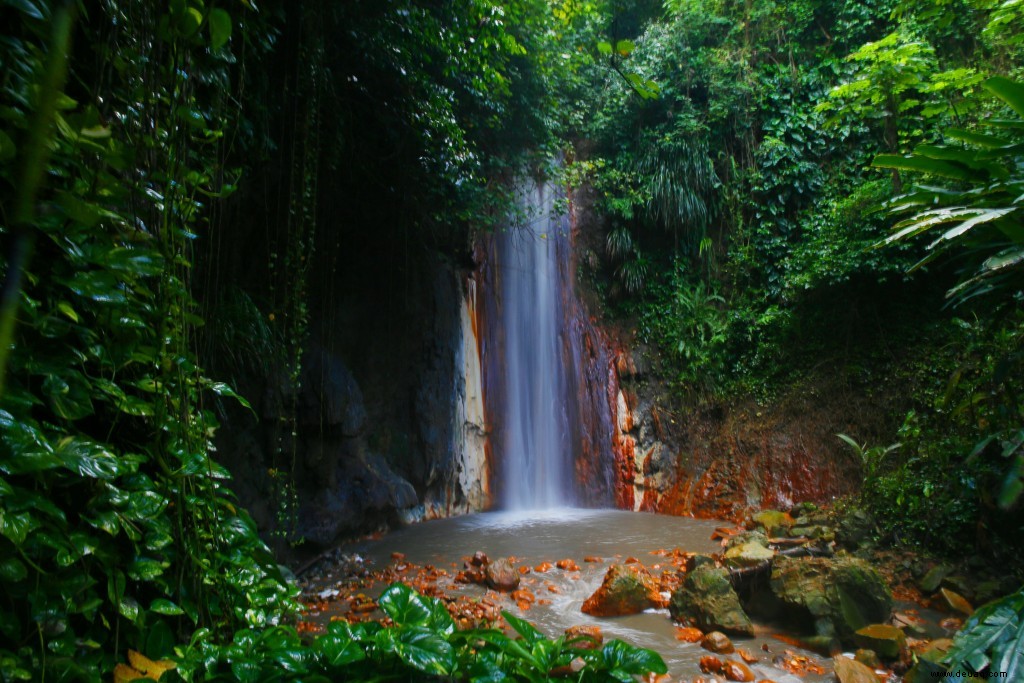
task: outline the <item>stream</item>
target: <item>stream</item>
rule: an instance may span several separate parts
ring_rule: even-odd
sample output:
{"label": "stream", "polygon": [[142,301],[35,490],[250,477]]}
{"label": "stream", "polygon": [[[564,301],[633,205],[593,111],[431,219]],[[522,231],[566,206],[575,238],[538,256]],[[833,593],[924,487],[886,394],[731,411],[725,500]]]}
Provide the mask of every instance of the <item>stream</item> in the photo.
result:
{"label": "stream", "polygon": [[[709,653],[698,644],[677,641],[677,627],[666,610],[650,610],[638,615],[610,618],[596,618],[580,612],[581,603],[599,587],[609,564],[635,558],[657,577],[665,570],[672,570],[672,549],[706,554],[722,549],[710,536],[720,522],[625,511],[562,508],[527,512],[492,512],[425,522],[392,532],[380,538],[344,547],[345,554],[360,554],[371,570],[431,565],[436,571],[438,589],[451,597],[489,598],[501,608],[530,621],[549,637],[558,637],[566,628],[576,625],[598,625],[607,640],[616,638],[660,652],[674,680],[690,680],[703,675],[697,662]],[[759,627],[755,638],[732,638],[735,645],[758,658],[750,666],[757,680],[766,679],[780,683],[831,681],[830,659],[799,648],[774,636],[770,627]],[[517,565],[532,568],[522,576],[522,584],[539,598],[524,611],[510,597],[474,584],[456,583],[454,576],[477,550],[486,553],[491,560],[513,556]],[[307,594],[331,596],[342,577],[328,570],[307,578]],[[322,623],[343,613],[345,601],[327,602],[322,613],[312,618]],[[539,574],[534,568],[545,562],[552,564],[564,559],[574,559],[580,571],[567,571],[553,567]],[[811,665],[798,676],[782,667],[788,659],[790,665],[806,662]],[[362,589],[373,598],[386,587],[382,582]]]}

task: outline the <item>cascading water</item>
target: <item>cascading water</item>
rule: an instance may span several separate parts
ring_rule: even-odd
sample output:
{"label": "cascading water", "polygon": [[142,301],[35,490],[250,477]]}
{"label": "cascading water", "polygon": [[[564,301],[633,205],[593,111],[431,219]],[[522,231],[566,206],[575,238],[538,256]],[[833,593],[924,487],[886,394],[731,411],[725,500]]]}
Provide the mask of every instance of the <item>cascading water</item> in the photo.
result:
{"label": "cascading water", "polygon": [[504,346],[503,374],[504,410],[501,450],[503,463],[502,507],[513,510],[542,509],[568,505],[573,502],[571,474],[572,452],[568,435],[567,386],[561,333],[564,327],[562,300],[566,274],[564,265],[569,245],[569,228],[567,217],[554,215],[554,191],[544,183],[530,182],[520,193],[521,218],[496,239],[496,264],[501,281],[500,319]]}

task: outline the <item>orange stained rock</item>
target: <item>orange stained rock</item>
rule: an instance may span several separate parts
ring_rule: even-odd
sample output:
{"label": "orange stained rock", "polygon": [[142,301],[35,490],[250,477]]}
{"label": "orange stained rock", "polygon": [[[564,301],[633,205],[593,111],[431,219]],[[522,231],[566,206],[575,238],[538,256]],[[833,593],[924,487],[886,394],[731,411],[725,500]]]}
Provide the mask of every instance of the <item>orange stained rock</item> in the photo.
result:
{"label": "orange stained rock", "polygon": [[584,558],[584,562],[591,563],[600,563],[604,561],[603,558],[596,556],[589,555]]}
{"label": "orange stained rock", "polygon": [[576,562],[570,558],[566,558],[556,562],[556,566],[560,569],[567,571],[580,571],[580,569]]}
{"label": "orange stained rock", "polygon": [[397,551],[391,553],[391,557],[393,560],[400,561],[404,560],[405,558],[406,557],[404,553],[398,552]]}
{"label": "orange stained rock", "polygon": [[743,683],[747,683],[755,680],[754,674],[744,663],[732,661],[726,661],[723,666],[722,672],[728,680]]}
{"label": "orange stained rock", "polygon": [[693,643],[699,642],[703,637],[703,633],[700,629],[691,627],[676,627],[675,632],[675,638],[680,641],[684,642]]}
{"label": "orange stained rock", "polygon": [[699,666],[702,672],[707,673],[720,673],[723,669],[723,662],[718,658],[710,655],[701,657],[699,661]]}
{"label": "orange stained rock", "polygon": [[531,570],[530,567],[524,565],[518,567],[518,570],[521,575],[529,574]]}
{"label": "orange stained rock", "polygon": [[745,663],[749,664],[757,662],[759,658],[751,653],[747,650],[741,648],[737,648],[736,653]]}
{"label": "orange stained rock", "polygon": [[552,564],[548,562],[543,562],[538,565],[534,567],[534,571],[538,573],[544,573],[550,571],[552,568]]}

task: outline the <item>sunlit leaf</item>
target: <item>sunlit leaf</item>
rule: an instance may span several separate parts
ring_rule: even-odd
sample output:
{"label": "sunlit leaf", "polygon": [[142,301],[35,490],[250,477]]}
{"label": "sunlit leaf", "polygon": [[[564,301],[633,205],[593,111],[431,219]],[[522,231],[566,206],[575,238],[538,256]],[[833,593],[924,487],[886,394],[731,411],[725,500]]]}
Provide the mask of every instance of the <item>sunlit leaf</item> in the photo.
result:
{"label": "sunlit leaf", "polygon": [[225,45],[231,36],[232,28],[232,21],[230,15],[224,10],[220,8],[212,8],[207,18],[209,25],[211,48],[214,50],[218,50]]}

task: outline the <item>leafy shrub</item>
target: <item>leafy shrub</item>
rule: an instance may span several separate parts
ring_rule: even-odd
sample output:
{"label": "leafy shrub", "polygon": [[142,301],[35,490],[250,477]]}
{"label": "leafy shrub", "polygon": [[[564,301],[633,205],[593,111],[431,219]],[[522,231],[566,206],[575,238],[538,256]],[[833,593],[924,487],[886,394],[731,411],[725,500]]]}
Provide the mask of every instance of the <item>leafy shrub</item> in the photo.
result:
{"label": "leafy shrub", "polygon": [[550,681],[552,676],[569,675],[582,682],[620,681],[631,683],[635,676],[668,671],[662,659],[656,653],[613,639],[598,650],[574,647],[587,636],[548,639],[530,624],[505,611],[503,617],[519,636],[515,639],[496,629],[458,630],[443,601],[419,594],[403,583],[392,584],[378,599],[379,607],[393,623],[387,627],[375,622],[350,623],[335,621],[307,647],[291,627],[280,626],[260,631],[248,630],[237,633],[232,644],[220,646],[199,631],[188,646],[179,650],[179,667],[169,675],[175,680],[238,681],[245,683],[274,680],[283,681],[377,680],[386,681],[470,679],[476,681]]}

